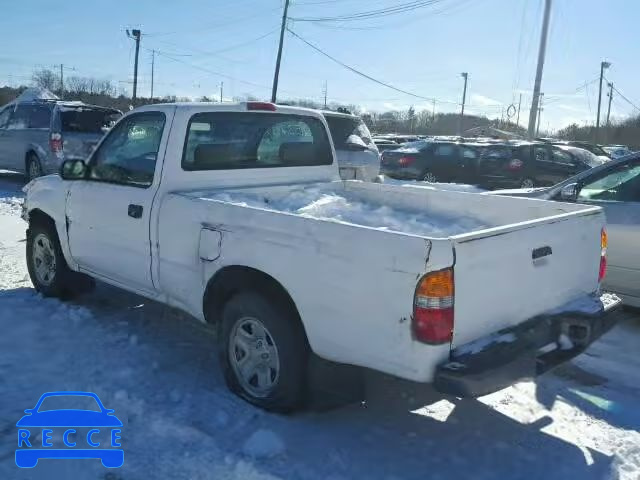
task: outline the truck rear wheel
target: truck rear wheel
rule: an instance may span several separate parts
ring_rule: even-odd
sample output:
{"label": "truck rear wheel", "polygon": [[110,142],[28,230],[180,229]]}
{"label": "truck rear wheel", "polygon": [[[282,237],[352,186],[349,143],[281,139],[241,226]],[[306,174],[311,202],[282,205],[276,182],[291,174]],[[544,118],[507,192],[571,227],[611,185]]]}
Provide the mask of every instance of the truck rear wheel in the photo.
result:
{"label": "truck rear wheel", "polygon": [[227,384],[232,391],[252,404],[270,411],[287,412],[300,408],[305,400],[308,351],[307,341],[302,327],[294,312],[290,312],[284,305],[266,299],[263,295],[253,292],[243,292],[234,295],[223,307],[219,340],[221,362]]}

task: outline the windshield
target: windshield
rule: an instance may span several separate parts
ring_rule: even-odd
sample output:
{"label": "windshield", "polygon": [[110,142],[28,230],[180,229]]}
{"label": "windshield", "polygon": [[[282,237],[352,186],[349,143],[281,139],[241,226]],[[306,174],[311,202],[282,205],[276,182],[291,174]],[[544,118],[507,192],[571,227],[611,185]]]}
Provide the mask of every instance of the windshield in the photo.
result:
{"label": "windshield", "polygon": [[584,149],[574,149],[570,151],[579,159],[584,163],[592,167],[595,167],[604,164],[604,159],[599,158],[592,153]]}
{"label": "windshield", "polygon": [[579,193],[579,199],[588,200],[598,200],[621,201],[640,202],[640,163],[634,162],[618,166],[612,170],[600,175],[599,179],[592,181],[586,181]]}
{"label": "windshield", "polygon": [[94,397],[85,395],[56,395],[54,396],[49,396],[44,399],[38,410],[38,412],[73,409],[100,412],[101,410],[97,402]]}
{"label": "windshield", "polygon": [[[360,140],[364,145],[368,146],[373,143],[369,130],[361,118],[353,117],[348,117],[325,115],[334,144],[336,148],[345,148],[348,141],[352,143],[358,143],[357,140]],[[353,136],[357,138],[349,139]]]}

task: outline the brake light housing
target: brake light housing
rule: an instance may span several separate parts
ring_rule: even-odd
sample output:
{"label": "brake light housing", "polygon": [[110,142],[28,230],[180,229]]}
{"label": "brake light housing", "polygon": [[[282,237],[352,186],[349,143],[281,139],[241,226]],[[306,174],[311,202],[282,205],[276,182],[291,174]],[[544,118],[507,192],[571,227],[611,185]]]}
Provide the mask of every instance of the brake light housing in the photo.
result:
{"label": "brake light housing", "polygon": [[415,339],[423,343],[435,345],[448,343],[452,340],[454,324],[454,276],[453,267],[442,270],[431,272],[423,276],[418,283],[414,296],[412,327],[412,332]]}
{"label": "brake light housing", "polygon": [[49,144],[50,150],[55,154],[59,156],[63,153],[63,141],[61,133],[53,133],[50,135]]}
{"label": "brake light housing", "polygon": [[606,275],[607,265],[607,259],[606,257],[608,241],[608,236],[605,228],[603,227],[601,230],[601,238],[600,236],[601,250],[600,263],[599,268],[598,281],[601,282],[603,281]]}
{"label": "brake light housing", "polygon": [[252,102],[247,102],[247,111],[276,111],[276,106],[274,103],[266,102],[250,101]]}
{"label": "brake light housing", "polygon": [[511,170],[519,170],[523,167],[524,163],[523,164],[522,160],[516,158],[511,160],[508,165],[508,169]]}
{"label": "brake light housing", "polygon": [[398,159],[398,164],[403,167],[406,166],[413,164],[415,160],[415,157],[411,156],[404,156]]}

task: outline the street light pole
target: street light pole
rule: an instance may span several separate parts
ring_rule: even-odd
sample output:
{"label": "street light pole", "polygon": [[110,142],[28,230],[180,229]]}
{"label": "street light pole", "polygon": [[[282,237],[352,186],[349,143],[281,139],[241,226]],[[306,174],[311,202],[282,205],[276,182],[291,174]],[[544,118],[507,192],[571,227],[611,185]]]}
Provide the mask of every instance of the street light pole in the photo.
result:
{"label": "street light pole", "polygon": [[464,109],[465,107],[467,87],[468,77],[468,72],[462,72],[460,77],[464,78],[464,84],[462,100],[461,111],[459,121],[458,132],[459,136],[462,136],[463,130]]}
{"label": "street light pole", "polygon": [[546,50],[550,15],[552,0],[545,0],[545,5],[542,29],[538,56],[538,60],[531,107],[528,128],[528,138],[532,139],[534,136],[536,125],[536,117],[538,113],[539,98],[540,94],[542,76]]}
{"label": "street light pole", "polygon": [[594,143],[598,143],[599,130],[600,122],[601,100],[602,94],[602,87],[604,72],[604,70],[610,67],[612,64],[606,61],[602,61],[601,64],[599,84],[598,106],[597,111],[596,125],[594,137]]}

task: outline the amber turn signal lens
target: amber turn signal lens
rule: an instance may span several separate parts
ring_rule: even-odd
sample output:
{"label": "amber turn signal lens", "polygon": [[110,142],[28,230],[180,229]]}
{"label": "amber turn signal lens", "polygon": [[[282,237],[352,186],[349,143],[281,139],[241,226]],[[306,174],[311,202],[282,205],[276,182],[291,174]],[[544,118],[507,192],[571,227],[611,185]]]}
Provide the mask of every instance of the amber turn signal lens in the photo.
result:
{"label": "amber turn signal lens", "polygon": [[416,292],[416,296],[429,297],[451,297],[454,293],[454,285],[453,270],[449,268],[444,270],[428,273],[421,279]]}
{"label": "amber turn signal lens", "polygon": [[608,242],[608,236],[605,228],[602,228],[601,233],[601,248],[603,251],[606,250]]}

